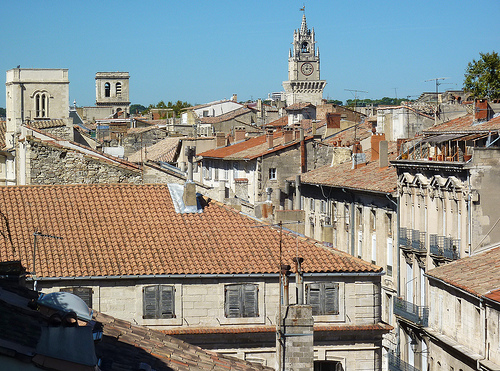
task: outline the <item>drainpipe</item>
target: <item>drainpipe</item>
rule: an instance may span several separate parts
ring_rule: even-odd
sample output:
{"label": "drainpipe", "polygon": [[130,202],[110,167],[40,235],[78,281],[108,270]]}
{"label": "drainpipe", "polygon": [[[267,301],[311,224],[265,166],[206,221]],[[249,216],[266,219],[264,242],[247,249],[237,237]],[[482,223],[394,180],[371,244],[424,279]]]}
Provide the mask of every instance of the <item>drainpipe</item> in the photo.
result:
{"label": "drainpipe", "polygon": [[300,175],[296,175],[295,184],[296,200],[295,205],[296,203],[295,208],[297,210],[301,210],[301,177]]}
{"label": "drainpipe", "polygon": [[301,173],[305,173],[306,171],[306,157],[305,142],[305,138],[304,129],[302,128],[300,128],[300,140],[301,160]]}
{"label": "drainpipe", "polygon": [[355,220],[354,213],[354,199],[353,195],[348,192],[343,188],[342,189],[343,192],[350,196],[351,200],[349,207],[350,212],[349,219],[350,223],[351,245],[351,255],[355,257],[355,233],[354,224]]}
{"label": "drainpipe", "polygon": [[293,260],[295,262],[296,272],[296,286],[297,304],[299,305],[303,305],[304,303],[304,290],[303,273],[301,267],[301,265],[304,260],[302,257],[294,257]]}

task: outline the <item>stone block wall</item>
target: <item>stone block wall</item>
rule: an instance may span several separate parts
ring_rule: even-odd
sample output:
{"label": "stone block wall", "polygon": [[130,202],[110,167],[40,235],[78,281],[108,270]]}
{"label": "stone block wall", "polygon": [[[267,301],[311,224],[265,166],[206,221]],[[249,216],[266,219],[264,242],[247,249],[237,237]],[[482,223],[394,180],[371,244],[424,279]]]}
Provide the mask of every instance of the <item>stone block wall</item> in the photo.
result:
{"label": "stone block wall", "polygon": [[87,184],[110,183],[125,183],[142,184],[141,171],[128,168],[85,155],[81,152],[73,151],[63,148],[49,145],[36,140],[29,140],[29,149],[28,154],[29,160],[29,166],[27,166],[27,181],[30,184]]}

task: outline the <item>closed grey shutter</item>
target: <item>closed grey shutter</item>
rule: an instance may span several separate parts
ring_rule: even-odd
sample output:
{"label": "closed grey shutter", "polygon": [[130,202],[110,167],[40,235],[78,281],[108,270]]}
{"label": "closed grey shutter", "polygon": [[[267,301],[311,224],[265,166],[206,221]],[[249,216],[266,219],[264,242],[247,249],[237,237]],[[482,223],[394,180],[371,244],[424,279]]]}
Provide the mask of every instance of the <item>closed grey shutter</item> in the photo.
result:
{"label": "closed grey shutter", "polygon": [[324,314],[339,314],[339,283],[324,283],[324,299],[325,309]]}
{"label": "closed grey shutter", "polygon": [[143,318],[147,319],[151,319],[158,318],[158,286],[157,285],[153,286],[147,286],[143,288]]}
{"label": "closed grey shutter", "polygon": [[73,294],[77,296],[83,300],[89,308],[92,308],[92,288],[82,287],[71,287],[67,288],[63,288],[59,290],[63,292],[68,292]]}
{"label": "closed grey shutter", "polygon": [[229,285],[225,287],[225,314],[227,318],[236,318],[242,316],[241,305],[241,294],[240,285]]}
{"label": "closed grey shutter", "polygon": [[243,285],[244,312],[243,317],[258,317],[258,286],[253,284]]}
{"label": "closed grey shutter", "polygon": [[318,283],[311,283],[306,285],[307,298],[307,302],[312,308],[312,313],[313,315],[317,315],[321,314],[321,305],[320,284]]}
{"label": "closed grey shutter", "polygon": [[160,301],[161,313],[160,318],[175,318],[174,305],[174,286],[160,286],[160,294],[161,296]]}

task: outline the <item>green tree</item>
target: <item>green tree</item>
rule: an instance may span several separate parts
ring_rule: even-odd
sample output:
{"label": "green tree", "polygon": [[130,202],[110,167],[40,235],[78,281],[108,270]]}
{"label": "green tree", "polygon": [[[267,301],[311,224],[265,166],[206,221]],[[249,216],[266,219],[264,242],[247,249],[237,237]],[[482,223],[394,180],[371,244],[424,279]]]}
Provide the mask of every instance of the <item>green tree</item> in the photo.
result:
{"label": "green tree", "polygon": [[0,117],[6,117],[6,110],[5,108],[1,108],[0,106]]}
{"label": "green tree", "polygon": [[137,114],[135,113],[141,114],[148,109],[144,106],[140,104],[132,104],[130,107],[130,113],[133,114]]}
{"label": "green tree", "polygon": [[476,99],[481,99],[485,98],[490,99],[500,99],[500,59],[499,54],[493,51],[492,53],[480,53],[480,59],[469,62],[467,67],[463,86],[465,91],[472,93]]}

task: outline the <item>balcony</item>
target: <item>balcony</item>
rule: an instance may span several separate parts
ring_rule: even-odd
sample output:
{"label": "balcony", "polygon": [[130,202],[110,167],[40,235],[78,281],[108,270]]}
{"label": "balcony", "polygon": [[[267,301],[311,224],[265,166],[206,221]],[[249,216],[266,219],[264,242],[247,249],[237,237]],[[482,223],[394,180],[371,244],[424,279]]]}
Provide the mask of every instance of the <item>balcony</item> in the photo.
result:
{"label": "balcony", "polygon": [[418,253],[423,253],[425,254],[427,250],[425,244],[426,232],[421,232],[418,230],[411,230],[412,234],[412,239],[411,243],[412,249],[413,250]]}
{"label": "balcony", "polygon": [[389,370],[392,371],[420,371],[419,369],[405,362],[399,358],[391,352],[389,353],[388,354],[389,366]]}
{"label": "balcony", "polygon": [[443,236],[439,236],[435,234],[429,235],[430,247],[430,253],[433,258],[447,260],[456,260],[460,258],[459,254],[460,248],[460,239],[453,239],[450,237]]}
{"label": "balcony", "polygon": [[411,250],[412,246],[412,230],[405,227],[401,227],[399,230],[399,244],[401,248],[407,250]]}
{"label": "balcony", "polygon": [[429,310],[428,307],[420,306],[414,304],[406,301],[400,298],[394,297],[394,314],[399,317],[415,325],[422,327],[427,327],[428,325]]}

